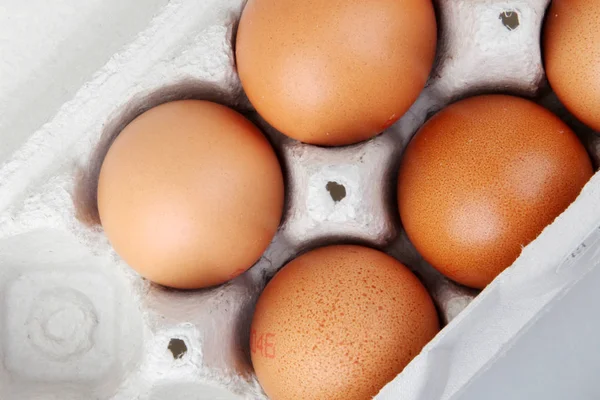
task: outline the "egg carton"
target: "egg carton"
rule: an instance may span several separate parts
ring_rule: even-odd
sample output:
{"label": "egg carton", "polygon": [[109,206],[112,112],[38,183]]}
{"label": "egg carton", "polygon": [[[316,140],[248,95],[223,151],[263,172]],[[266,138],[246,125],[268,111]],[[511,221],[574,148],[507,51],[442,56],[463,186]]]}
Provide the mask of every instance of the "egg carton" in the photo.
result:
{"label": "egg carton", "polygon": [[[16,146],[9,133],[0,132],[0,140],[15,147],[0,154],[0,399],[72,400],[95,399],[132,400],[265,399],[249,361],[249,326],[256,301],[267,281],[287,262],[306,250],[330,243],[358,243],[382,249],[407,265],[422,279],[434,299],[445,327],[397,378],[382,390],[377,399],[431,400],[452,398],[514,343],[518,336],[546,309],[600,265],[600,174],[596,174],[574,204],[524,250],[520,258],[481,293],[461,286],[443,277],[420,257],[401,228],[395,201],[397,168],[404,149],[417,129],[434,113],[457,99],[481,93],[502,92],[531,97],[561,115],[578,133],[597,164],[600,160],[600,137],[572,118],[548,88],[541,60],[539,37],[548,0],[438,0],[436,4],[440,36],[437,59],[430,80],[418,100],[400,121],[371,141],[340,148],[321,148],[290,140],[269,126],[252,110],[236,75],[233,43],[244,0],[171,0],[135,39],[116,54],[45,124]],[[192,98],[216,101],[242,112],[265,132],[279,154],[286,177],[286,208],[281,228],[260,261],[243,275],[219,287],[195,291],[175,291],[144,281],[115,254],[98,223],[96,184],[102,159],[115,137],[127,123],[144,111],[171,100]]]}

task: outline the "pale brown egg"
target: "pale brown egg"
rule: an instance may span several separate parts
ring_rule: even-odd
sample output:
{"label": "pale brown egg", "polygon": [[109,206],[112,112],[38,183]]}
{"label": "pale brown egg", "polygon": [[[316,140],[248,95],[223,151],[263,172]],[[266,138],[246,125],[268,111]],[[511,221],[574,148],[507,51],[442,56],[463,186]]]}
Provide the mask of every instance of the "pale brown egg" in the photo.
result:
{"label": "pale brown egg", "polygon": [[282,174],[278,160],[268,141],[257,128],[240,114],[224,106],[205,101],[188,100],[163,104],[140,115],[123,130],[112,145],[102,165],[98,188],[98,204],[101,222],[107,236],[117,253],[132,267],[149,280],[171,287],[185,289],[201,288],[220,284],[244,272],[258,260],[274,236],[282,216],[284,189]]}
{"label": "pale brown egg", "polygon": [[551,86],[561,101],[576,117],[595,130],[600,131],[600,64],[600,0],[553,0],[548,12],[544,30],[543,45],[546,73]]}
{"label": "pale brown egg", "polygon": [[238,72],[247,95],[256,109],[271,125],[292,138],[312,144],[332,146],[352,144],[375,136],[396,122],[412,105],[424,87],[434,61],[437,33],[435,14],[431,0],[249,0],[240,20],[236,46]]}
{"label": "pale brown egg", "polygon": [[371,398],[406,366],[438,332],[439,324],[436,310],[428,293],[416,276],[400,263],[386,254],[368,248],[348,245],[324,247],[305,254],[289,263],[270,281],[258,301],[251,328],[251,357],[258,379],[271,400],[321,400],[362,400]]}
{"label": "pale brown egg", "polygon": [[530,101],[515,97],[499,95],[475,97],[455,103],[440,112],[424,125],[409,145],[403,157],[399,174],[398,201],[402,222],[410,239],[424,258],[445,275],[461,284],[482,289],[515,261],[524,246],[530,242],[575,200],[593,172],[588,154],[574,133],[557,117],[547,110]]}

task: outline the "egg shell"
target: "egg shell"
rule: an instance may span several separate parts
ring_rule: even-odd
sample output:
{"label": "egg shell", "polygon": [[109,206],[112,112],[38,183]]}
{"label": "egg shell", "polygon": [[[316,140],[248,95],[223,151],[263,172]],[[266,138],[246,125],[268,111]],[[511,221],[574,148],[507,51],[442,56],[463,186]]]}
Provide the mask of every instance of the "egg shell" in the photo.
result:
{"label": "egg shell", "polygon": [[224,106],[206,101],[187,100],[163,104],[148,111],[126,126],[112,145],[103,163],[98,183],[98,208],[103,228],[117,253],[143,276],[157,283],[175,288],[192,289],[217,285],[237,276],[253,265],[267,248],[278,228],[282,214],[284,195],[283,177],[278,160],[268,141],[259,130],[240,114]]}
{"label": "egg shell", "polygon": [[367,0],[249,0],[240,21],[236,44],[237,66],[242,84],[253,106],[273,126],[290,137],[307,143],[330,146],[351,144],[373,137],[393,124],[408,110],[424,87],[433,64],[436,48],[437,29],[434,9],[430,0],[386,0],[374,2]]}
{"label": "egg shell", "polygon": [[553,89],[561,101],[577,118],[595,130],[600,131],[600,72],[600,2],[596,0],[553,0],[547,15],[544,30],[543,45],[545,66],[548,79]]}
{"label": "egg shell", "polygon": [[441,272],[455,281],[470,287],[483,288],[515,261],[522,249],[574,201],[593,174],[591,162],[583,146],[570,128],[551,112],[532,102],[516,97],[501,95],[491,95],[470,98],[451,105],[437,114],[421,128],[407,148],[401,163],[398,187],[398,204],[403,225],[410,239],[424,258]]}
{"label": "egg shell", "polygon": [[373,397],[388,382],[395,377],[439,330],[438,316],[430,296],[416,276],[400,263],[384,253],[365,247],[344,245],[319,248],[303,255],[289,263],[268,284],[258,301],[251,328],[251,356],[258,379],[268,396],[273,400],[298,399],[362,400]]}

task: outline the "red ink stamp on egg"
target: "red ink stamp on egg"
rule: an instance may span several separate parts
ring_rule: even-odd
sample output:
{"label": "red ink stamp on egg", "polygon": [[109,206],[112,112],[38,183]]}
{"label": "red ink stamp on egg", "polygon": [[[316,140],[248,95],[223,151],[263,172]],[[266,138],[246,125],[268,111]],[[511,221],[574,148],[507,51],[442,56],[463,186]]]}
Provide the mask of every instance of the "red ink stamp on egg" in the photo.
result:
{"label": "red ink stamp on egg", "polygon": [[265,357],[273,359],[275,358],[275,334],[271,333],[267,333],[265,339]]}
{"label": "red ink stamp on egg", "polygon": [[259,354],[265,358],[274,359],[275,357],[275,339],[276,335],[270,332],[258,334],[256,330],[252,328],[251,332],[250,343],[250,347],[252,354]]}

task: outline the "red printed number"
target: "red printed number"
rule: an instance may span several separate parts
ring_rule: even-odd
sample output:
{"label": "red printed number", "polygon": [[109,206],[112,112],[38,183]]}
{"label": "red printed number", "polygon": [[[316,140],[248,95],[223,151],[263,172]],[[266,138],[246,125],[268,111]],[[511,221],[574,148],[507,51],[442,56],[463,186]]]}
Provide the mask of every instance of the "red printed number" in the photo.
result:
{"label": "red printed number", "polygon": [[259,354],[264,357],[272,359],[275,358],[275,334],[271,333],[262,333],[258,334],[255,329],[252,329],[251,334],[250,346],[252,354]]}

